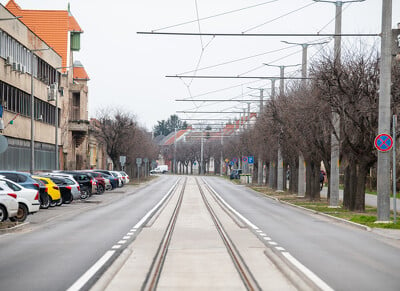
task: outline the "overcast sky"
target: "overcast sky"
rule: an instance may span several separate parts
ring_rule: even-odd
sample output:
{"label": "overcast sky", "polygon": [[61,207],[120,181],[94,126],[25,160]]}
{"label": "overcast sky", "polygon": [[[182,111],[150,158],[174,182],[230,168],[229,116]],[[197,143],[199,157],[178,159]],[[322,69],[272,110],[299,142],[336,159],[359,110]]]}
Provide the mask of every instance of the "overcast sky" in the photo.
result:
{"label": "overcast sky", "polygon": [[[242,111],[248,104],[221,102],[217,104],[208,102],[176,102],[175,99],[211,99],[254,98],[248,95],[259,95],[258,91],[247,88],[270,88],[270,82],[253,79],[181,79],[164,77],[186,72],[190,75],[279,76],[279,68],[263,66],[263,62],[278,65],[293,65],[301,63],[301,47],[284,44],[282,40],[300,43],[327,39],[322,37],[214,37],[150,35],[138,35],[139,31],[225,33],[334,33],[335,5],[330,3],[315,3],[311,0],[167,0],[147,0],[143,1],[121,0],[15,0],[22,9],[44,9],[53,10],[66,9],[70,1],[71,11],[84,31],[81,40],[81,51],[75,54],[75,60],[80,60],[85,67],[91,79],[89,83],[89,115],[94,118],[99,108],[116,107],[135,113],[140,124],[151,130],[158,120],[166,119],[177,111]],[[381,16],[382,0],[367,0],[360,3],[343,4],[342,33],[379,33],[381,29]],[[380,39],[372,37],[346,38],[342,39],[343,51],[357,49],[375,44],[380,48]],[[237,118],[240,114],[178,114],[182,118]],[[308,61],[312,62],[322,50],[329,51],[333,45],[332,41],[326,45],[309,47]],[[400,21],[400,0],[393,0],[393,29]],[[287,76],[300,76],[300,67],[290,67],[286,69]],[[194,21],[181,26],[167,27],[189,21]],[[255,102],[251,111],[258,110]],[[4,6],[9,0],[0,0]]]}

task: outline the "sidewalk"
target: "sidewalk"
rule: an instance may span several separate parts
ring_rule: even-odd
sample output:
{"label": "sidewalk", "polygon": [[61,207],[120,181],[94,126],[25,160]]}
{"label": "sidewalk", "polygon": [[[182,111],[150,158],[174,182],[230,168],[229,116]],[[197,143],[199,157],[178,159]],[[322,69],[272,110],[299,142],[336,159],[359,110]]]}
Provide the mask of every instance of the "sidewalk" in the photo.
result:
{"label": "sidewalk", "polygon": [[[377,195],[367,194],[366,192],[365,197],[365,204],[369,206],[377,207]],[[327,192],[328,188],[326,187],[324,187],[321,192],[321,197],[327,198]],[[400,209],[400,199],[396,199],[396,209],[398,213]],[[339,190],[339,199],[342,200],[343,200],[343,190]],[[390,209],[393,210],[393,198],[390,198]]]}

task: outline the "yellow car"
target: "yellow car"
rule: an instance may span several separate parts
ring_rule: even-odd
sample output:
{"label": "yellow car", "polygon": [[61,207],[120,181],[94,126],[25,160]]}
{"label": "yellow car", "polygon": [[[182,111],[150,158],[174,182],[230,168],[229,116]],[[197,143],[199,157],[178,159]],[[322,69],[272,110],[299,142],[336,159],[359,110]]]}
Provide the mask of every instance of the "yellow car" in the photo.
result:
{"label": "yellow car", "polygon": [[61,193],[58,186],[49,178],[38,176],[32,176],[32,178],[41,180],[45,185],[47,189],[47,193],[48,193],[50,199],[50,203],[49,205],[50,207],[59,206],[62,204]]}

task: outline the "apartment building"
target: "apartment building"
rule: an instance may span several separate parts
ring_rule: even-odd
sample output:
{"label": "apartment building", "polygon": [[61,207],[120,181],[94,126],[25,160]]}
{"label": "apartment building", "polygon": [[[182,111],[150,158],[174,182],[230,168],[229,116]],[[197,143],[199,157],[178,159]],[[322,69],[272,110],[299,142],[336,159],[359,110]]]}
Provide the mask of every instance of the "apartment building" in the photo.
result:
{"label": "apartment building", "polygon": [[[56,157],[55,151],[56,123],[56,116],[61,112],[61,106],[56,107],[55,102],[48,100],[48,87],[60,78],[57,68],[62,66],[62,56],[40,37],[2,5],[0,5],[0,101],[1,109],[0,134],[5,136],[8,142],[8,147],[6,151],[0,154],[0,169],[30,170],[33,162],[35,169],[41,170],[54,169]],[[32,98],[34,107],[33,114],[33,127],[31,120],[31,112]],[[34,155],[32,155],[31,141],[34,141]],[[33,129],[33,137],[31,134]]]}
{"label": "apartment building", "polygon": [[101,145],[97,145],[97,141],[89,136],[88,99],[88,84],[89,78],[87,73],[81,62],[74,59],[74,52],[80,51],[80,36],[83,32],[77,21],[72,15],[69,6],[67,10],[26,10],[21,8],[14,0],[10,0],[5,6],[13,15],[22,17],[17,21],[20,21],[28,27],[39,37],[49,45],[61,58],[61,62],[57,69],[60,73],[56,85],[58,89],[58,103],[61,107],[61,111],[59,117],[59,124],[60,128],[58,141],[59,159],[59,168],[64,169],[79,169],[88,168],[92,165],[91,158],[92,155],[91,150],[101,148]]}

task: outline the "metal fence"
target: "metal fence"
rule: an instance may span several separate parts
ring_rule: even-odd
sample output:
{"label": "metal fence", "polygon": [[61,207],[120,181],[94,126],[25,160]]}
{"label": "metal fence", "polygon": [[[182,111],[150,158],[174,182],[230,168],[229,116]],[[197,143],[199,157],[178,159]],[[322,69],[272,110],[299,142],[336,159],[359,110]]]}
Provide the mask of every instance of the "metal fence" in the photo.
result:
{"label": "metal fence", "polygon": [[[31,148],[21,147],[17,147],[10,144],[8,148],[4,153],[0,154],[0,170],[7,170],[28,171],[30,170],[31,152]],[[34,156],[35,154],[35,163],[34,168],[39,171],[42,170],[53,170],[55,166],[55,151],[39,149],[35,149]]]}

